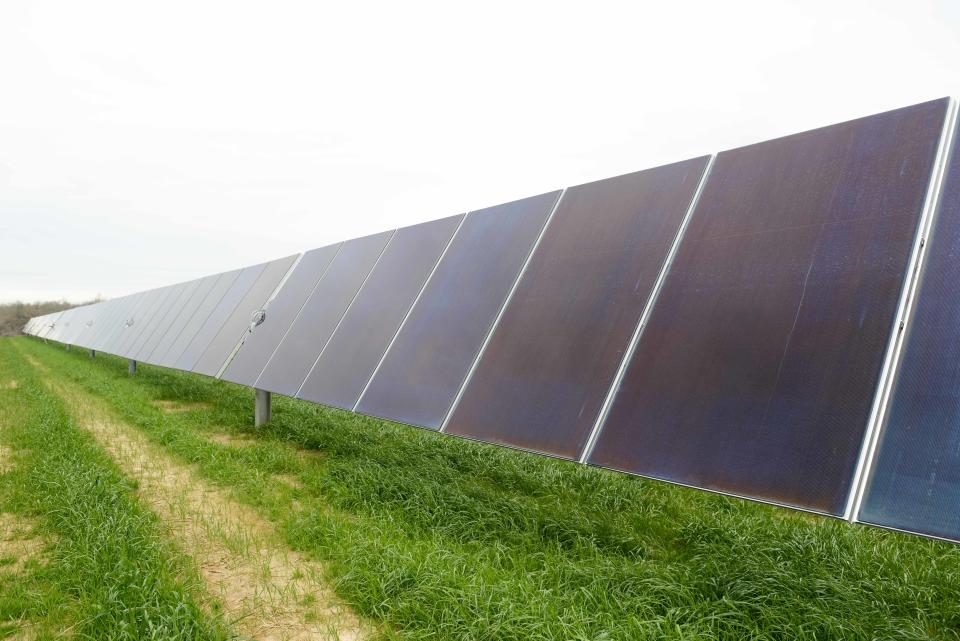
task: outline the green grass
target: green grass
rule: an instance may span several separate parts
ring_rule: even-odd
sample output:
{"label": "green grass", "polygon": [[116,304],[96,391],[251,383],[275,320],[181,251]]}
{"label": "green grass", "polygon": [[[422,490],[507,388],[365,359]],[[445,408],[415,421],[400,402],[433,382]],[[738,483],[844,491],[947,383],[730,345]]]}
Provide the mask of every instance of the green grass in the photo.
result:
{"label": "green grass", "polygon": [[[362,615],[386,624],[387,634],[407,639],[491,640],[736,639],[960,639],[960,547],[826,519],[466,441],[283,398],[274,398],[274,421],[258,432],[252,429],[253,394],[248,389],[202,377],[144,366],[134,378],[126,376],[126,361],[101,355],[92,360],[83,353],[25,338],[12,340],[17,348],[107,401],[115,411],[181,460],[196,464],[199,472],[276,522],[291,546],[329,562],[336,591]],[[209,439],[213,431],[256,434],[252,447],[232,447]],[[208,403],[208,407],[168,415],[150,404],[158,399]],[[299,485],[291,487],[276,475],[294,476]]]}
{"label": "green grass", "polygon": [[61,401],[44,386],[35,370],[13,349],[13,339],[1,339],[0,344],[0,383],[6,378],[18,381],[16,389],[0,389],[0,439],[16,453],[10,470],[0,476],[0,511],[17,514],[21,522],[34,523],[36,534],[48,543],[38,559],[33,559],[14,572],[0,566],[0,623],[0,639],[17,631],[16,620],[29,622],[38,639],[52,638],[62,630],[73,639],[168,639],[172,640],[227,639],[227,634],[218,618],[205,615],[198,606],[198,579],[190,564],[164,538],[156,517],[137,503],[132,488],[103,451],[70,420]]}

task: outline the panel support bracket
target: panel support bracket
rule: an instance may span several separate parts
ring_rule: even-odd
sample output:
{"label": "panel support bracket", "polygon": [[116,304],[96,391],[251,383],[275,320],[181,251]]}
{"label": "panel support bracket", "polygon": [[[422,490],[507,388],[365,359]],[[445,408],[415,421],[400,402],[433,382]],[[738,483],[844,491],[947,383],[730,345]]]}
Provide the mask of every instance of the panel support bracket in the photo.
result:
{"label": "panel support bracket", "polygon": [[137,361],[133,359],[128,359],[128,374],[132,376],[136,374],[137,370]]}

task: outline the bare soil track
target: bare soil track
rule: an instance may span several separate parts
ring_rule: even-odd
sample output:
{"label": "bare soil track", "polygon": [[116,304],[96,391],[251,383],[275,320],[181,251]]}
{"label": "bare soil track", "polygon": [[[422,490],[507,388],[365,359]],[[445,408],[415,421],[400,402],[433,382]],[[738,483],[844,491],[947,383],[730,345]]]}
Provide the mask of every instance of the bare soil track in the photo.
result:
{"label": "bare soil track", "polygon": [[36,359],[27,357],[33,365],[42,370],[51,389],[63,399],[76,423],[90,432],[126,475],[137,482],[139,498],[158,515],[182,550],[193,558],[210,594],[221,604],[225,618],[240,635],[264,641],[334,639],[349,641],[368,638],[375,632],[339,601],[325,582],[325,570],[322,565],[295,552],[284,544],[273,526],[250,508],[237,502],[204,480],[193,470],[170,456],[136,429],[116,416],[106,402],[52,372]]}

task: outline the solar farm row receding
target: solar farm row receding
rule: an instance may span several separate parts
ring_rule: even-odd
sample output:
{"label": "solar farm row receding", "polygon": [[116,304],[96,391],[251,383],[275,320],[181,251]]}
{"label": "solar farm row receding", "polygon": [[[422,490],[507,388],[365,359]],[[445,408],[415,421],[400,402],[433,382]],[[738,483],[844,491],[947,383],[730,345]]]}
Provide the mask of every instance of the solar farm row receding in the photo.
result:
{"label": "solar farm row receding", "polygon": [[945,98],[828,127],[331,245],[275,261],[31,319],[25,333],[447,433],[720,492],[960,541],[960,302],[951,287],[960,280],[960,154],[946,146],[956,125],[953,104]]}

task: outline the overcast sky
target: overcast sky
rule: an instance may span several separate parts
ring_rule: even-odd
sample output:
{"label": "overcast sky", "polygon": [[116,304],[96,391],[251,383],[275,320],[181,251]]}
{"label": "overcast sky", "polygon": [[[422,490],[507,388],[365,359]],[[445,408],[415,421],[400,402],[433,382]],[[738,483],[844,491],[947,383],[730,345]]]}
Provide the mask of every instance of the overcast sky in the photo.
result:
{"label": "overcast sky", "polygon": [[0,301],[115,296],[271,259],[364,234],[414,223],[960,92],[960,2],[897,1],[893,2],[596,2],[334,2],[50,2],[22,0],[0,3]]}

